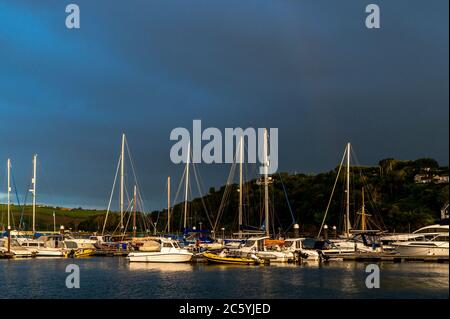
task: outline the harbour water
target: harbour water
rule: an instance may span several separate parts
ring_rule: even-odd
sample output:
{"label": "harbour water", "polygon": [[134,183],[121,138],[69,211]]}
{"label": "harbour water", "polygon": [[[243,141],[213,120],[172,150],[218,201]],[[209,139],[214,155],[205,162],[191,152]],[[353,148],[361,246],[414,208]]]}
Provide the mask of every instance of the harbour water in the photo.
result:
{"label": "harbour water", "polygon": [[[93,257],[89,258],[69,259],[0,260],[0,284],[1,298],[160,298],[226,298],[230,299],[247,298],[449,298],[449,264],[427,263],[420,262],[414,263],[378,263],[380,270],[380,288],[367,289],[365,282],[367,276],[365,263],[339,261],[297,265],[292,264],[260,266],[215,265],[203,264],[170,264],[130,263],[123,257]],[[67,289],[65,267],[70,264],[77,264],[80,270],[80,288]]]}

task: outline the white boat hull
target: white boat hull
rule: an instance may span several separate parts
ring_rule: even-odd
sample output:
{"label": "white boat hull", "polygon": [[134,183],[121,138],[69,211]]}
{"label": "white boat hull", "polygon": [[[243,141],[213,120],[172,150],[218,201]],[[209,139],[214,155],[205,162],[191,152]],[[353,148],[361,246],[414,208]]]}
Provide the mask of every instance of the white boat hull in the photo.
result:
{"label": "white boat hull", "polygon": [[269,259],[271,263],[272,262],[281,263],[286,263],[291,261],[295,258],[294,257],[292,253],[279,252],[263,251],[262,252],[258,252],[257,255],[258,257],[264,259]]}
{"label": "white boat hull", "polygon": [[37,249],[36,252],[36,257],[64,257],[64,254],[62,250],[47,248],[49,249]]}
{"label": "white boat hull", "polygon": [[394,245],[399,254],[405,256],[430,256],[445,257],[449,257],[449,247],[447,242],[447,245],[427,246],[423,246],[415,244],[405,244],[399,243]]}
{"label": "white boat hull", "polygon": [[192,253],[163,253],[151,252],[147,253],[141,252],[136,252],[134,253],[130,253],[127,258],[128,258],[130,262],[144,262],[167,263],[176,263],[189,262],[192,258]]}

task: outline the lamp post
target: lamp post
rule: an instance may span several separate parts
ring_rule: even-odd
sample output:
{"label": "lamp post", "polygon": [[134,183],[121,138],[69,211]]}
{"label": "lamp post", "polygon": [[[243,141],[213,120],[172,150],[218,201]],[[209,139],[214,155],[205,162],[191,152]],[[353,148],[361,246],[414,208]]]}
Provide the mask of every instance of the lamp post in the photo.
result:
{"label": "lamp post", "polygon": [[294,227],[294,238],[299,238],[299,224],[294,224],[293,229]]}
{"label": "lamp post", "polygon": [[224,244],[224,236],[225,238],[224,234],[225,228],[223,227],[221,228],[222,234],[222,240]]}
{"label": "lamp post", "polygon": [[337,227],[335,226],[332,227],[333,231],[333,233],[335,240],[337,237]]}
{"label": "lamp post", "polygon": [[324,225],[324,236],[325,240],[328,240],[328,225]]}

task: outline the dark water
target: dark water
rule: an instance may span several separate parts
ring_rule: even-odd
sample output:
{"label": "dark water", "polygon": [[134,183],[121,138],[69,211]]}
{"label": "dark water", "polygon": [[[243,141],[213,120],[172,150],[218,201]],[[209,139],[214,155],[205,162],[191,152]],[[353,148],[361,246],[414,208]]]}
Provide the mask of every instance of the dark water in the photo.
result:
{"label": "dark water", "polygon": [[[449,265],[432,263],[379,263],[380,271],[380,289],[367,289],[365,283],[366,276],[364,263],[346,262],[339,261],[320,264],[253,266],[190,264],[130,264],[125,258],[95,257],[82,259],[44,259],[22,260],[0,260],[0,289],[2,298],[449,298]],[[66,266],[73,263],[80,267],[80,289],[66,289]]]}

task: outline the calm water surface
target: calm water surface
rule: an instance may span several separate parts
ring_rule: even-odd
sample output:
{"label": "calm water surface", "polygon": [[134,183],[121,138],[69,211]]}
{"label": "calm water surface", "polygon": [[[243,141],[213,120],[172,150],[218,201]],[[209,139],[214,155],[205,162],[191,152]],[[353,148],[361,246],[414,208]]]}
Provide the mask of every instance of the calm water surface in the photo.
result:
{"label": "calm water surface", "polygon": [[[0,260],[0,284],[1,298],[449,298],[449,265],[433,263],[379,263],[381,274],[381,289],[367,289],[365,285],[365,263],[335,261],[320,264],[253,266],[191,264],[160,264],[130,263],[123,257],[93,257],[82,259],[56,259]],[[80,289],[68,289],[65,285],[66,276],[65,267],[72,263],[80,266]]]}

